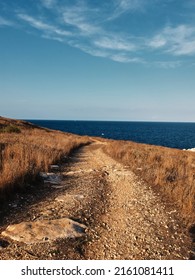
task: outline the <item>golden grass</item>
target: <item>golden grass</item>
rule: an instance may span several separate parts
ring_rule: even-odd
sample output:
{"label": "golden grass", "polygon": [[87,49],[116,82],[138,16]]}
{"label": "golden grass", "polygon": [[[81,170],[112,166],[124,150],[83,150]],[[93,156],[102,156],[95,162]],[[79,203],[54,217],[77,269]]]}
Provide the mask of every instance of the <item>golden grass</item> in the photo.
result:
{"label": "golden grass", "polygon": [[29,123],[6,119],[0,117],[0,126],[11,125],[17,125],[21,131],[21,133],[5,133],[7,132],[0,133],[0,190],[1,196],[7,193],[9,194],[15,187],[24,187],[25,183],[35,180],[40,171],[48,171],[50,165],[57,162],[76,148],[82,145],[89,143],[89,138],[60,132],[61,131],[54,131],[47,129],[41,129]]}
{"label": "golden grass", "polygon": [[[104,145],[104,151],[113,158],[128,166],[132,171],[162,194],[162,196],[175,203],[181,214],[187,223],[195,223],[195,153],[191,152],[157,146],[142,144],[126,141],[116,141],[103,139],[94,137],[94,140],[102,141],[107,145]],[[5,126],[13,125],[19,128],[22,133],[0,133],[0,194],[9,193],[16,187],[23,187],[28,182],[35,180],[40,171],[47,171],[50,165],[59,161],[65,156],[67,156],[71,151],[80,146],[90,142],[89,137],[84,137],[41,128],[26,122],[16,120],[12,120],[0,117],[0,127],[5,131]]]}
{"label": "golden grass", "polygon": [[177,205],[177,207],[185,221],[189,224],[195,223],[195,153],[187,151],[157,146],[142,144],[126,141],[108,141],[108,145],[105,145],[104,150],[106,153],[115,159],[126,165],[141,178],[153,187],[156,191],[160,191],[161,195]]}

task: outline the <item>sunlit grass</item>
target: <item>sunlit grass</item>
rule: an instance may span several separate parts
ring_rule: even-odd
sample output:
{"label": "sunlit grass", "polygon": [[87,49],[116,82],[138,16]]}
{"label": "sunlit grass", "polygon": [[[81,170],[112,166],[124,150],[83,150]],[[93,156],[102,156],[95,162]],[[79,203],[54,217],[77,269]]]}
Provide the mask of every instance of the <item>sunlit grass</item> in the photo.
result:
{"label": "sunlit grass", "polygon": [[181,214],[185,220],[190,223],[195,223],[195,153],[181,150],[157,146],[136,143],[125,141],[108,141],[108,145],[105,145],[104,150],[106,153],[115,159],[126,165],[140,177],[146,181],[149,184],[154,187],[155,190],[160,191],[161,195],[176,204]]}
{"label": "sunlit grass", "polygon": [[[40,171],[48,171],[50,165],[59,161],[76,148],[89,142],[89,138],[60,132],[61,131],[55,131],[44,129],[40,129],[36,127],[27,125],[18,121],[17,125],[15,121],[0,118],[0,123],[3,127],[0,133],[0,186],[1,194],[11,192],[14,188],[21,187],[25,187],[25,183],[34,181],[37,177]],[[6,131],[4,127],[14,127],[15,132],[13,129]],[[9,123],[5,125],[5,120]],[[19,129],[20,133],[17,133]]]}

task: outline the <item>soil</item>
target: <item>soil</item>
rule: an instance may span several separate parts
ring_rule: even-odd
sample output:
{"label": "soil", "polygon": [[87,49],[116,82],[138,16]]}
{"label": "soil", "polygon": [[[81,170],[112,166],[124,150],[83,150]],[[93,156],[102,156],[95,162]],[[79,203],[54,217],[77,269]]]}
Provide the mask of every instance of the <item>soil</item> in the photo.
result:
{"label": "soil", "polygon": [[[190,258],[191,253],[191,239],[174,206],[163,202],[159,194],[153,192],[152,188],[130,171],[130,166],[123,166],[102,152],[102,146],[107,144],[97,142],[79,149],[68,158],[64,159],[60,164],[59,171],[56,167],[54,174],[61,180],[55,185],[47,181],[27,188],[19,193],[7,204],[2,206],[0,210],[0,260],[7,260],[20,259],[26,260],[71,259],[86,260],[93,259],[110,260],[114,259],[123,260],[186,260]],[[38,225],[45,225],[59,222],[64,220],[80,226],[74,228],[76,234],[81,226],[85,230],[80,234],[52,237],[55,235],[54,226],[52,234],[48,232],[48,236],[38,236],[39,232],[33,229]],[[33,232],[30,232],[31,228],[37,233],[33,240]],[[21,233],[20,228],[29,228]],[[8,234],[10,227],[13,231],[11,235]],[[29,240],[25,235],[30,235]]]}

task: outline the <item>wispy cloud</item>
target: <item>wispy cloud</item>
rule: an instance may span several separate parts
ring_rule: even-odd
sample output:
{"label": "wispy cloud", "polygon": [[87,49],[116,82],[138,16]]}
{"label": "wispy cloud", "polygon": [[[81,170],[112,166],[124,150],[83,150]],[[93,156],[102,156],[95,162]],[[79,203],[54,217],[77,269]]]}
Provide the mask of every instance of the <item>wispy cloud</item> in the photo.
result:
{"label": "wispy cloud", "polygon": [[[67,7],[65,9],[61,9],[65,25],[70,26],[75,36],[71,41],[71,45],[81,49],[83,51],[94,56],[105,57],[115,61],[122,62],[133,61],[133,59],[127,58],[129,54],[124,55],[119,53],[126,51],[125,52],[135,51],[136,47],[134,43],[132,43],[130,38],[124,36],[119,33],[114,32],[106,30],[104,26],[105,18],[102,19],[101,9],[87,6],[85,1],[80,2],[76,5]],[[77,43],[79,39],[80,43]],[[120,5],[122,5],[121,1]],[[125,8],[123,5],[123,9]],[[118,4],[120,3],[117,1]]]}
{"label": "wispy cloud", "polygon": [[[123,30],[122,26],[116,24],[121,21],[123,15],[129,15],[129,18],[135,14],[142,13],[153,4],[161,0],[153,0],[149,1],[141,0],[123,0],[101,1],[96,6],[93,1],[83,0],[39,0],[33,5],[33,9],[24,8],[20,9],[16,9],[16,3],[14,8],[13,22],[0,15],[0,26],[11,26],[19,22],[21,26],[34,28],[42,38],[53,40],[69,45],[93,56],[102,57],[121,63],[147,63],[148,57],[148,64],[158,65],[159,67],[168,68],[180,67],[181,62],[176,62],[171,58],[176,56],[195,55],[195,26],[188,24],[173,25],[169,24],[164,27],[158,27],[158,31],[154,28],[152,31],[141,34],[139,29],[139,36],[131,25]],[[161,55],[166,60],[161,62]],[[151,56],[151,52],[156,55]]]}
{"label": "wispy cloud", "polygon": [[141,11],[146,3],[146,1],[140,0],[114,0],[114,10],[113,10],[111,15],[109,16],[108,20],[112,20],[116,19],[121,16],[125,13],[127,13],[131,11]]}
{"label": "wispy cloud", "polygon": [[100,27],[95,25],[90,18],[91,18],[95,11],[92,9],[91,9],[84,5],[78,5],[70,7],[69,7],[64,10],[63,13],[63,17],[64,23],[69,25],[79,30],[82,33],[79,35],[91,35],[96,34],[101,32],[101,28]]}
{"label": "wispy cloud", "polygon": [[50,24],[46,23],[39,19],[37,19],[33,17],[26,14],[18,14],[18,18],[19,18],[24,21],[31,25],[33,27],[39,30],[43,31],[47,33],[51,33],[63,36],[70,36],[71,34],[72,33],[66,30],[59,29],[59,28]]}
{"label": "wispy cloud", "polygon": [[101,37],[98,39],[94,40],[94,44],[98,47],[107,49],[116,50],[128,51],[132,51],[136,49],[136,46],[132,43],[128,42],[128,40],[127,39],[123,39],[116,36],[114,37],[109,37],[111,38],[104,36],[106,37]]}
{"label": "wispy cloud", "polygon": [[173,27],[167,26],[169,27],[164,28],[160,33],[153,37],[150,43],[149,42],[149,46],[156,49],[160,49],[161,48],[166,52],[176,55],[191,55],[195,54],[195,27],[187,25],[178,25],[180,26]]}
{"label": "wispy cloud", "polygon": [[163,34],[159,34],[154,37],[152,39],[149,43],[148,41],[148,46],[154,48],[159,48],[164,47],[167,43],[167,41],[165,37],[163,36],[161,35]]}
{"label": "wispy cloud", "polygon": [[110,53],[105,50],[99,49],[94,48],[88,45],[73,41],[69,41],[69,44],[74,47],[79,49],[86,53],[96,57],[109,58],[110,54]]}
{"label": "wispy cloud", "polygon": [[55,1],[57,0],[40,0],[41,4],[45,7],[49,9],[54,7],[57,2]]}
{"label": "wispy cloud", "polygon": [[131,57],[131,56],[126,54],[126,53],[121,54],[123,53],[119,54],[111,55],[110,59],[111,58],[114,61],[124,63],[140,63],[144,64],[145,62],[144,60],[138,57]]}
{"label": "wispy cloud", "polygon": [[144,2],[145,2],[147,1],[139,0],[117,0],[117,5],[121,12],[121,13],[133,10],[135,11],[136,10],[140,10],[138,11],[142,10],[143,6],[144,6]]}
{"label": "wispy cloud", "polygon": [[13,26],[14,25],[13,22],[10,21],[0,16],[0,27],[3,26]]}

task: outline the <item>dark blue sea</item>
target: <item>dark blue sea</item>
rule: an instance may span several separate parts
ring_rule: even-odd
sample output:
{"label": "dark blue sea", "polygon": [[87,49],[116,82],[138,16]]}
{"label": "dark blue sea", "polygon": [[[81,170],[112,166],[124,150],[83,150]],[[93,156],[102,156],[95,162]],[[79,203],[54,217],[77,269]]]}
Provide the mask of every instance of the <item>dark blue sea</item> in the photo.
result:
{"label": "dark blue sea", "polygon": [[45,120],[27,120],[37,125],[48,128],[81,135],[97,136],[111,139],[120,140],[128,140],[137,142],[157,145],[175,148],[184,149],[195,148],[195,123],[186,123],[164,122],[126,122],[104,121],[79,121]]}

